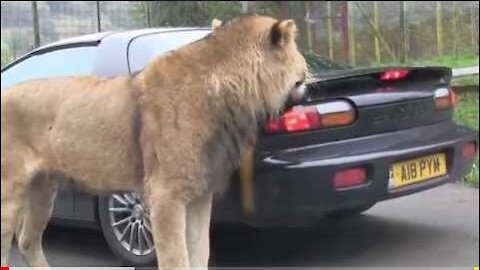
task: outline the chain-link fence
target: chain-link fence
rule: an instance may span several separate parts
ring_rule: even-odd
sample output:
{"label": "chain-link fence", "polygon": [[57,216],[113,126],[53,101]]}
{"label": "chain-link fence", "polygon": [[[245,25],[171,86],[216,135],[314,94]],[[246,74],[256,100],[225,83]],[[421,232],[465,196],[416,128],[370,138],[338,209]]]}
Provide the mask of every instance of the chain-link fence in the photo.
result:
{"label": "chain-link fence", "polygon": [[1,1],[1,32],[2,64],[40,45],[65,38],[94,32],[164,26],[207,26],[214,17],[227,20],[246,12],[253,12],[270,15],[280,18],[295,18],[300,31],[300,44],[303,50],[312,52],[336,62],[360,66],[397,63],[446,55],[478,54],[478,43],[479,2],[473,1],[329,1],[127,1]]}

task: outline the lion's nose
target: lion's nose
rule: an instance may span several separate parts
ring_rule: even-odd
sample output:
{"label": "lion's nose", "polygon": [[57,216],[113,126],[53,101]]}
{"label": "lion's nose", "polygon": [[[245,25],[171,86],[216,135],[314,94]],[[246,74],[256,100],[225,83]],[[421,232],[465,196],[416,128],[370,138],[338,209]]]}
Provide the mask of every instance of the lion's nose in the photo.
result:
{"label": "lion's nose", "polygon": [[300,104],[304,102],[306,100],[307,92],[307,88],[304,82],[297,82],[294,87],[289,94],[289,96],[285,105],[285,109],[286,107],[287,109]]}
{"label": "lion's nose", "polygon": [[303,102],[305,98],[307,90],[307,88],[304,82],[297,82],[294,88],[290,94],[291,98],[291,100],[295,105]]}

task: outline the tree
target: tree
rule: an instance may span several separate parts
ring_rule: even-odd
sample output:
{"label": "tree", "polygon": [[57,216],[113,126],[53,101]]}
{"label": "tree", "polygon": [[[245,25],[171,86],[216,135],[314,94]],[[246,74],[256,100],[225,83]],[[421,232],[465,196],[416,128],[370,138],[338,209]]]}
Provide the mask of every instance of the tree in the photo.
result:
{"label": "tree", "polygon": [[32,32],[25,32],[15,31],[11,33],[10,34],[7,40],[8,40],[8,46],[11,57],[14,58],[25,53],[26,53],[34,48],[34,46],[32,38]]}
{"label": "tree", "polygon": [[[141,21],[145,25],[148,20],[148,14],[150,11],[151,22],[151,26],[155,27],[162,26],[169,26],[173,27],[180,26],[209,26],[212,20],[216,18],[226,22],[242,14],[242,5],[240,1],[153,1],[149,2],[135,1],[136,5],[134,16],[135,20]],[[288,3],[281,1],[249,1],[248,6],[249,12],[252,12],[278,17],[288,9]]]}
{"label": "tree", "polygon": [[2,40],[1,45],[1,65],[2,67],[8,63],[12,60],[12,56],[9,48],[7,44],[5,44]]}
{"label": "tree", "polygon": [[[147,12],[150,12],[151,20],[151,25],[155,27],[162,26],[178,27],[179,26],[206,26],[210,25],[212,19],[216,18],[222,20],[229,20],[241,14],[242,10],[240,2],[236,1],[153,1],[151,2],[137,2],[137,7],[135,13],[138,13],[134,17],[138,20],[143,20],[143,22],[147,22],[148,18]],[[148,8],[145,7],[149,4]]]}

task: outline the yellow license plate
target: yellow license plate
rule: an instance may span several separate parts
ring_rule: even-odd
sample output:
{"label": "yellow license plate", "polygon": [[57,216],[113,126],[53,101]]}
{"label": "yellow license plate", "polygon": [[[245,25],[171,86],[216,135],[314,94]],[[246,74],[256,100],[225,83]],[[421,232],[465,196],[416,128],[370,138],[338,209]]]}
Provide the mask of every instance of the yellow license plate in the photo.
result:
{"label": "yellow license plate", "polygon": [[426,156],[419,158],[397,163],[393,164],[391,172],[392,173],[390,181],[390,188],[397,188],[421,182],[447,174],[446,156],[444,152],[432,155]]}

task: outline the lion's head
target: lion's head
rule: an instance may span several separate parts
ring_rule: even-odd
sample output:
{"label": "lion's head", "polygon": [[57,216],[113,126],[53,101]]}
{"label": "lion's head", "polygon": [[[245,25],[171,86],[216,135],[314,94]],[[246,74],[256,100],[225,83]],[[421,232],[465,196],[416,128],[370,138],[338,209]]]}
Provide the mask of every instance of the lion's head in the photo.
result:
{"label": "lion's head", "polygon": [[[217,74],[226,75],[226,83],[232,85],[238,90],[243,91],[242,88],[259,97],[265,107],[267,115],[274,115],[283,108],[288,98],[292,101],[297,102],[303,98],[307,67],[306,61],[298,49],[296,44],[297,30],[294,20],[276,20],[270,17],[251,15],[246,15],[225,24],[215,19],[212,23],[213,32],[212,36],[213,42],[220,43],[219,49],[216,53],[220,55],[226,53],[233,55],[235,59],[234,63],[228,66],[221,65],[222,70],[218,70]],[[230,74],[235,74],[234,79]]]}

